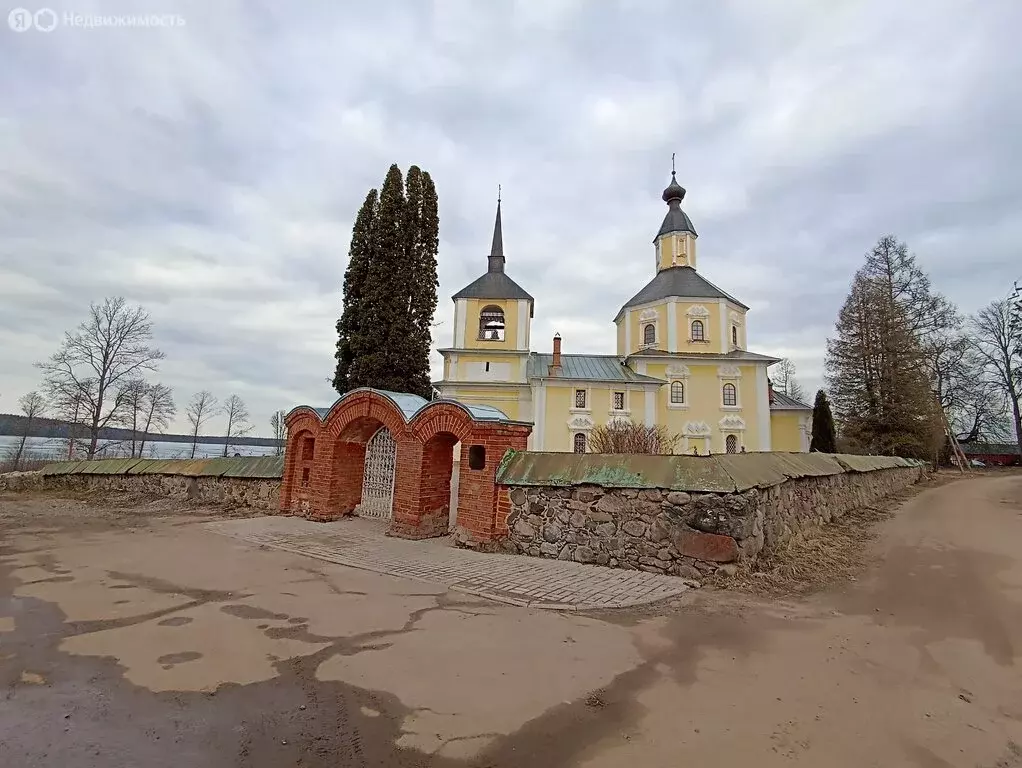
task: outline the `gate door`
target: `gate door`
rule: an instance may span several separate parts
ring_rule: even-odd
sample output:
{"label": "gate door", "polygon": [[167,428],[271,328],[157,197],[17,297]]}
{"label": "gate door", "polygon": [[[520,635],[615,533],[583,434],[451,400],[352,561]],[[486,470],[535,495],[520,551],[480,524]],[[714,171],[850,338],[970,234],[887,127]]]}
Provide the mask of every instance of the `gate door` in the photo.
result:
{"label": "gate door", "polygon": [[366,449],[362,495],[358,511],[359,516],[387,519],[391,519],[396,457],[396,444],[388,429],[381,427],[369,440]]}

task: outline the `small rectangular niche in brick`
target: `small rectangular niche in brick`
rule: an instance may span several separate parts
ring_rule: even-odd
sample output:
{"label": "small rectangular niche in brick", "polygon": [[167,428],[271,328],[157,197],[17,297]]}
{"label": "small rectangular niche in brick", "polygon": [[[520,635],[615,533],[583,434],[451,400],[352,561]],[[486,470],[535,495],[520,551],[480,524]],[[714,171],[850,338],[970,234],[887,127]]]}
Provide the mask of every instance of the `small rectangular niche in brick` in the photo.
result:
{"label": "small rectangular niche in brick", "polygon": [[473,445],[469,447],[468,454],[469,469],[474,470],[481,470],[485,468],[486,460],[486,450],[484,445]]}
{"label": "small rectangular niche in brick", "polygon": [[307,461],[313,459],[315,447],[315,437],[307,437],[303,439],[302,455],[302,459]]}

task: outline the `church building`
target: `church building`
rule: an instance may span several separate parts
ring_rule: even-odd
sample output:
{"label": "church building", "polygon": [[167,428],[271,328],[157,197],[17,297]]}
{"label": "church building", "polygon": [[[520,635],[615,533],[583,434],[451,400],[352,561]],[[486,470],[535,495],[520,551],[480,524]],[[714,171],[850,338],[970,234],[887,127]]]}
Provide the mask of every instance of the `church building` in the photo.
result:
{"label": "church building", "polygon": [[444,357],[443,379],[433,385],[442,397],[495,408],[514,420],[533,423],[528,449],[537,451],[586,452],[593,428],[619,420],[662,426],[680,437],[676,452],[702,454],[750,451],[808,451],[811,407],[771,389],[767,368],[780,360],[747,349],[747,306],[700,275],[697,270],[697,232],[681,205],[686,193],[673,174],[662,196],[669,209],[654,239],[656,272],[652,279],[621,306],[614,319],[617,331],[615,355],[572,354],[563,351],[560,335],[554,335],[551,353],[532,352],[530,330],[536,306],[533,297],[506,274],[499,200],[487,272],[454,295],[454,346],[438,350]]}

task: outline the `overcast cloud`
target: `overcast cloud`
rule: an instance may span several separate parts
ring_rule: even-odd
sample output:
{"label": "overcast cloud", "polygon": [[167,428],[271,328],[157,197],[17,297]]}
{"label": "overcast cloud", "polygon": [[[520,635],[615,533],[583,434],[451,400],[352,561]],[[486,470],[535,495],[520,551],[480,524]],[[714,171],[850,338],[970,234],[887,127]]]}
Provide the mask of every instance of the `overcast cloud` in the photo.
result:
{"label": "overcast cloud", "polygon": [[671,152],[678,152],[678,179],[688,190],[685,207],[698,229],[700,272],[750,306],[750,348],[795,359],[805,385],[819,385],[825,341],[854,271],[877,237],[891,231],[908,242],[937,287],[968,312],[1002,295],[1022,273],[1021,54],[1022,4],[1014,0],[903,2],[756,0],[704,3],[657,0],[555,0],[339,3],[334,1],[99,2],[48,0],[56,14],[180,14],[185,26],[9,31],[0,15],[0,412],[16,411],[18,397],[39,383],[33,363],[55,350],[63,331],[84,319],[89,302],[119,293],[152,313],[157,342],[168,355],[158,378],[173,387],[180,405],[199,389],[243,396],[262,435],[271,411],[301,403],[330,404],[336,320],[352,220],[369,187],[380,185],[389,163],[418,164],[434,176],[441,204],[439,347],[452,344],[453,293],[485,271],[498,182],[503,186],[506,271],[537,299],[532,347],[548,352],[553,331],[562,333],[566,352],[614,353],[614,313],[653,275],[652,239],[666,210],[658,195],[669,180]]}

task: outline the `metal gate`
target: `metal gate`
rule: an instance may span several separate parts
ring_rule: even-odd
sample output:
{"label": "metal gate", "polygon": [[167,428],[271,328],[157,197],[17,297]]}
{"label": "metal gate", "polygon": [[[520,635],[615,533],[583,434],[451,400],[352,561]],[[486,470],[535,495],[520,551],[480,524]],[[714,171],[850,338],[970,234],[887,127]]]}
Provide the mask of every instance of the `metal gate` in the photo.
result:
{"label": "metal gate", "polygon": [[366,447],[362,496],[358,511],[359,516],[389,519],[392,514],[392,506],[396,458],[396,444],[388,428],[382,427],[369,440]]}

